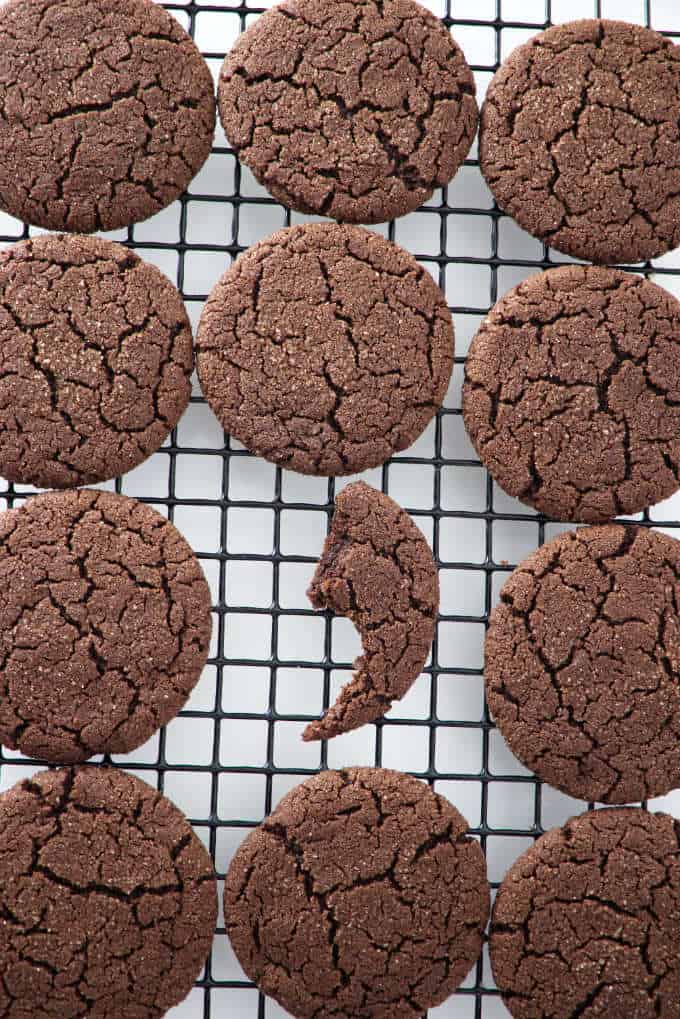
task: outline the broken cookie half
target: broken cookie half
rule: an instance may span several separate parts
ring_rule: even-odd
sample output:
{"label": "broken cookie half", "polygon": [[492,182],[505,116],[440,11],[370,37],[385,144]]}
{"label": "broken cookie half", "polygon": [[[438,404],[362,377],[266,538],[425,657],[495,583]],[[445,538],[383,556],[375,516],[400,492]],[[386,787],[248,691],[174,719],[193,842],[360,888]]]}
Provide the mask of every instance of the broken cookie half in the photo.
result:
{"label": "broken cookie half", "polygon": [[403,697],[420,673],[428,657],[434,634],[439,603],[438,574],[429,545],[408,514],[389,497],[362,482],[348,485],[337,497],[335,513],[322,555],[307,595],[316,608],[329,609],[350,619],[362,637],[363,654],[355,661],[355,673],[334,704],[322,718],[309,724],[302,735],[305,740],[327,739],[357,728],[384,715],[395,701]]}

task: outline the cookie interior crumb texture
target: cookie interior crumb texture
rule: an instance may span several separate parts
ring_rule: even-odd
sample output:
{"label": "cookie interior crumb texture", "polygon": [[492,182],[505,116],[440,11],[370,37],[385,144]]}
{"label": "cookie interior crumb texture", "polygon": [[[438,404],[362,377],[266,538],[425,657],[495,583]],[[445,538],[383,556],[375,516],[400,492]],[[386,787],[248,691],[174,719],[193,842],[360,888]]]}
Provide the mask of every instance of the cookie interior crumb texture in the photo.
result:
{"label": "cookie interior crumb texture", "polygon": [[200,675],[207,656],[211,629],[210,592],[196,557],[177,529],[156,511],[132,499],[105,492],[81,491],[43,494],[0,516],[0,742],[27,755],[61,763],[78,762],[98,753],[124,753],[141,745],[181,709]]}
{"label": "cookie interior crumb texture", "polygon": [[624,804],[656,797],[680,786],[680,692],[677,680],[680,667],[680,541],[643,528],[604,525],[563,534],[546,544],[519,565],[501,590],[500,603],[491,614],[485,649],[485,677],[489,709],[514,754],[539,777],[575,798]]}
{"label": "cookie interior crumb texture", "polygon": [[680,977],[677,948],[680,931],[680,825],[666,814],[650,814],[636,807],[594,811],[571,820],[562,828],[552,829],[516,860],[502,883],[494,907],[490,935],[490,953],[494,977],[505,1004],[515,1019],[566,1019],[578,1016],[607,1019],[672,1019],[679,1015]]}
{"label": "cookie interior crumb texture", "polygon": [[466,363],[462,405],[465,424],[480,458],[504,491],[556,519],[592,522],[604,521],[621,514],[631,515],[673,494],[680,484],[680,302],[666,290],[635,275],[601,267],[567,266],[530,277],[504,296],[490,312],[473,341]]}
{"label": "cookie interior crumb texture", "polygon": [[98,1019],[158,1019],[188,994],[210,950],[217,916],[216,882],[210,857],[179,810],[146,783],[121,771],[100,766],[42,772],[0,795],[0,1010],[7,1016],[63,1019],[89,1016]]}
{"label": "cookie interior crumb texture", "polygon": [[408,514],[389,497],[362,482],[355,482],[338,494],[330,532],[307,596],[316,608],[328,608],[351,619],[362,638],[363,654],[355,663],[355,674],[343,689],[337,701],[320,720],[309,724],[302,735],[305,740],[324,739],[352,730],[385,714],[395,700],[401,699],[419,675],[428,657],[435,629],[439,600],[438,576],[429,545]]}
{"label": "cookie interior crumb texture", "polygon": [[431,420],[445,396],[453,365],[453,322],[444,297],[430,275],[409,253],[376,234],[357,227],[332,224],[314,224],[287,228],[256,244],[234,263],[213,289],[201,315],[196,344],[197,369],[204,394],[226,431],[257,455],[302,473],[326,476],[357,473],[385,462],[392,454],[411,445]]}
{"label": "cookie interior crumb texture", "polygon": [[514,50],[491,81],[482,110],[479,147],[481,169],[500,207],[514,217],[524,229],[562,252],[591,261],[636,263],[659,255],[680,244],[680,46],[648,28],[616,21],[591,19],[554,26]]}
{"label": "cookie interior crumb texture", "polygon": [[286,0],[265,13],[238,40],[224,62],[218,88],[218,106],[225,133],[240,157],[277,200],[294,209],[356,223],[380,223],[418,208],[439,187],[447,184],[467,155],[476,132],[478,115],[473,77],[462,52],[441,20],[412,0]]}
{"label": "cookie interior crumb texture", "polygon": [[169,280],[156,268],[122,246],[96,237],[47,235],[18,243],[0,253],[0,474],[11,481],[51,488],[71,487],[106,480],[133,468],[161,446],[189,402],[193,361],[191,328],[181,297]]}
{"label": "cookie interior crumb texture", "polygon": [[11,0],[0,7],[0,95],[4,117],[0,134],[0,207],[15,217],[48,229],[87,232],[113,229],[145,219],[174,201],[185,189],[210,153],[215,123],[214,87],[208,67],[192,40],[173,16],[151,0]]}
{"label": "cookie interior crumb texture", "polygon": [[225,923],[234,950],[248,977],[298,1019],[331,1014],[341,1019],[419,1019],[425,1010],[444,1001],[459,985],[479,955],[489,909],[489,893],[484,856],[478,842],[467,834],[468,824],[451,804],[417,779],[395,772],[370,767],[317,774],[285,796],[271,815],[240,845],[225,881]]}

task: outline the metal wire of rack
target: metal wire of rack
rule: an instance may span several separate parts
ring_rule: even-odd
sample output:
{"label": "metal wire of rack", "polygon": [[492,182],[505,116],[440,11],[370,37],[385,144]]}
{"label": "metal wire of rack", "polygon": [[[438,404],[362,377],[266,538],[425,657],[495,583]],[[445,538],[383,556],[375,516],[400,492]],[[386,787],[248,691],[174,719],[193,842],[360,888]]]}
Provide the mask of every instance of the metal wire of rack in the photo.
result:
{"label": "metal wire of rack", "polygon": [[[407,246],[431,272],[449,298],[456,323],[457,353],[453,384],[443,407],[421,441],[366,478],[402,502],[430,538],[442,581],[442,610],[429,664],[411,694],[378,723],[327,744],[303,746],[298,737],[305,723],[332,701],[357,649],[342,622],[312,611],[302,594],[316,561],[341,481],[300,478],[257,460],[219,431],[196,387],[184,419],[161,450],[137,470],[106,487],[138,497],[166,513],[193,543],[213,590],[214,633],[208,666],[185,712],[142,749],[114,761],[165,791],[188,815],[223,875],[234,847],[290,787],[321,768],[357,763],[398,767],[426,780],[463,810],[486,852],[494,888],[510,862],[547,828],[584,807],[547,788],[513,760],[496,731],[481,694],[483,632],[500,584],[519,559],[563,528],[502,495],[463,438],[460,407],[460,383],[466,342],[497,297],[524,277],[565,259],[523,235],[499,210],[482,184],[474,149],[457,179],[416,213],[385,228],[386,236]],[[219,131],[211,158],[185,196],[149,222],[112,235],[164,269],[177,284],[195,321],[212,283],[248,245],[275,228],[305,219],[282,209],[241,169]],[[680,36],[680,9],[670,0],[428,0],[465,49],[482,90],[508,50],[553,23],[581,16],[620,17]],[[230,952],[221,919],[210,961],[188,1000],[171,1013],[174,1019],[275,1019],[286,1014],[249,984]],[[232,40],[263,8],[246,2],[198,3],[165,3],[196,39],[215,72]],[[495,991],[487,957],[482,958],[456,995],[429,1015],[447,1019],[494,1019],[507,1014]],[[680,295],[680,257],[672,255],[631,269],[651,276]],[[0,785],[4,789],[42,764],[0,749]],[[671,530],[680,528],[680,498],[642,514],[641,522]],[[0,214],[0,243],[7,244],[30,235],[28,227]],[[0,490],[0,503],[11,508],[34,490],[6,483]],[[680,800],[670,795],[663,807],[679,815]]]}

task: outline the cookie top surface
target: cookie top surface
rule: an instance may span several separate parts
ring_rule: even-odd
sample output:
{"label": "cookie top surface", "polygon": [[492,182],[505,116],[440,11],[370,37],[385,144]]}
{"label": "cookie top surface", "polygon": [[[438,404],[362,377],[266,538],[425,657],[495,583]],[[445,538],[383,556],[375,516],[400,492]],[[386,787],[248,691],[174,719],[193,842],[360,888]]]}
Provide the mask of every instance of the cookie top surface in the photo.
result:
{"label": "cookie top surface", "polygon": [[357,227],[317,224],[285,228],[245,252],[215,286],[202,313],[196,341],[197,368],[203,392],[224,428],[257,455],[302,473],[326,476],[355,473],[380,464],[415,441],[441,405],[451,376],[454,348],[452,319],[443,295],[430,276],[409,253],[376,234]]}
{"label": "cookie top surface", "polygon": [[500,604],[492,612],[486,641],[485,676],[489,706],[500,730],[516,756],[539,777],[572,796],[589,801],[623,803],[650,798],[680,787],[680,691],[677,681],[680,664],[680,542],[660,533],[641,528],[604,525],[559,535],[521,563],[502,588]]}
{"label": "cookie top surface", "polygon": [[16,244],[0,253],[0,474],[12,481],[54,489],[104,481],[135,467],[159,447],[185,410],[190,396],[193,360],[191,327],[178,291],[156,267],[144,262],[122,246],[100,238],[48,235]]}
{"label": "cookie top surface", "polygon": [[481,459],[504,491],[556,519],[599,522],[621,514],[633,514],[677,491],[680,483],[680,302],[665,290],[630,273],[599,267],[569,266],[533,276],[509,292],[488,314],[470,348],[463,392],[463,420]]}
{"label": "cookie top surface", "polygon": [[356,728],[385,714],[394,701],[402,698],[419,675],[428,657],[435,630],[439,601],[438,575],[431,550],[423,534],[404,510],[386,495],[359,481],[348,486],[337,495],[331,528],[307,596],[316,608],[328,608],[351,619],[361,636],[363,653],[355,663],[355,672],[335,703],[320,720],[308,724],[303,739],[325,739]]}
{"label": "cookie top surface", "polygon": [[0,33],[3,43],[0,70],[3,128],[0,134],[0,207],[14,216],[47,229],[87,232],[114,229],[149,217],[178,198],[210,153],[215,121],[214,89],[210,72],[192,40],[174,18],[151,0],[9,0],[0,11]]}
{"label": "cookie top surface", "polygon": [[551,830],[515,861],[501,886],[494,907],[490,932],[490,949],[493,974],[507,1008],[516,1019],[564,1019],[581,1015],[587,1019],[650,1019],[677,1016],[680,997],[680,966],[677,953],[678,919],[680,912],[680,833],[678,822],[663,814],[650,814],[636,807],[594,811],[570,820],[564,827]]}
{"label": "cookie top surface", "polygon": [[476,133],[478,115],[473,76],[458,45],[440,20],[412,0],[285,0],[261,16],[236,43],[224,62],[218,87],[218,107],[225,132],[240,157],[275,198],[291,208],[356,223],[381,223],[419,207],[438,187],[447,184],[466,157]]}
{"label": "cookie top surface", "polygon": [[337,772],[328,770],[296,787],[238,849],[225,882],[225,923],[232,945],[247,975],[294,1016],[301,1019],[331,1013],[341,1019],[418,1019],[426,1009],[443,1001],[460,984],[480,953],[490,904],[484,857],[478,843],[467,835],[467,823],[448,801],[417,780],[397,772],[370,768],[356,768]]}
{"label": "cookie top surface", "polygon": [[158,1019],[188,994],[210,950],[217,916],[216,884],[210,857],[182,814],[172,803],[141,780],[113,768],[93,767],[42,772],[0,795],[0,906],[4,919],[0,927],[0,1011],[3,1016],[28,1016],[46,1019],[93,1017],[100,1019]]}
{"label": "cookie top surface", "polygon": [[482,110],[479,147],[481,169],[500,207],[514,217],[524,229],[562,252],[594,262],[637,262],[656,256],[680,244],[680,47],[648,28],[621,22],[598,19],[577,21],[550,28],[514,50],[491,81]]}
{"label": "cookie top surface", "polygon": [[181,709],[199,677],[206,659],[211,629],[210,593],[196,556],[174,526],[154,510],[134,500],[104,492],[81,490],[40,495],[0,517],[0,742],[27,755],[61,763],[80,761],[100,752],[123,753],[139,746]]}

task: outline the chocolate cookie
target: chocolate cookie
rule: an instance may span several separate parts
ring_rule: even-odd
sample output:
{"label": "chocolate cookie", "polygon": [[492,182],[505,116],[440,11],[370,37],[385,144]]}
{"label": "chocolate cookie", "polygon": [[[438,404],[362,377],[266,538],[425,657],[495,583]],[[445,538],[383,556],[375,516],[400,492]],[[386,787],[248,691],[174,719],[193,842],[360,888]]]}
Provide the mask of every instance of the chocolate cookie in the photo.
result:
{"label": "chocolate cookie", "polygon": [[43,772],[0,795],[0,1013],[7,1017],[39,1019],[158,1019],[188,994],[210,950],[217,916],[216,882],[210,857],[178,808],[143,781],[113,768],[91,767]]}
{"label": "chocolate cookie", "polygon": [[569,266],[534,276],[513,289],[493,308],[470,346],[463,392],[463,413],[466,427],[482,461],[505,491],[546,514],[563,520],[604,521],[620,514],[633,514],[673,493],[680,485],[680,302],[657,285],[621,271],[594,267]]}
{"label": "chocolate cookie", "polygon": [[321,773],[294,789],[238,849],[225,881],[225,924],[233,947],[248,977],[298,1019],[331,1014],[339,1019],[415,1019],[451,995],[479,956],[489,908],[489,889],[484,858],[478,843],[467,835],[467,822],[448,801],[414,778],[384,769],[359,768]]}
{"label": "chocolate cookie", "polygon": [[491,81],[482,111],[479,148],[481,169],[500,207],[514,217],[524,229],[558,250],[595,262],[636,262],[655,257],[680,244],[680,47],[648,28],[616,21],[594,19],[578,21],[550,28],[514,50]]}
{"label": "chocolate cookie", "polygon": [[389,497],[360,481],[349,486],[337,495],[332,525],[307,596],[316,608],[326,608],[349,618],[357,628],[362,640],[363,654],[355,663],[355,673],[334,704],[320,720],[310,723],[302,734],[305,740],[326,739],[354,729],[386,714],[394,701],[402,698],[420,674],[429,654],[435,630],[439,601],[438,575],[430,547],[422,533],[403,509]]}
{"label": "chocolate cookie", "polygon": [[160,446],[189,403],[193,362],[191,328],[179,293],[157,268],[144,262],[122,246],[97,238],[47,235],[22,242],[0,253],[0,474],[12,481],[59,488],[104,481],[135,467]]}
{"label": "chocolate cookie", "polygon": [[680,908],[680,824],[666,814],[649,814],[637,807],[589,812],[544,835],[514,863],[501,886],[494,907],[490,936],[491,964],[505,1005],[516,1019],[573,1019],[578,1016],[607,1019],[673,1019],[680,1014],[680,965],[677,951]]}
{"label": "chocolate cookie", "polygon": [[110,230],[145,219],[177,199],[209,155],[216,120],[212,77],[195,44],[174,18],[151,0],[9,0],[0,11],[1,58],[0,63],[0,100],[3,112],[0,136],[0,207],[18,218],[48,229],[78,231]]}
{"label": "chocolate cookie", "polygon": [[0,742],[31,756],[62,763],[78,762],[98,753],[124,753],[139,746],[180,711],[200,675],[207,656],[211,627],[210,592],[196,557],[178,531],[161,514],[132,499],[104,492],[84,490],[35,496],[18,509],[0,515]]}
{"label": "chocolate cookie", "polygon": [[224,62],[218,88],[218,106],[225,133],[240,157],[275,198],[291,208],[356,223],[378,223],[400,216],[420,206],[439,187],[447,184],[465,158],[476,133],[478,115],[473,77],[462,53],[441,21],[412,0],[285,0],[262,15],[238,41]]}
{"label": "chocolate cookie", "polygon": [[203,392],[224,428],[256,454],[301,473],[326,476],[349,474],[382,464],[395,452],[410,446],[429,423],[445,396],[453,364],[453,323],[442,292],[410,254],[379,236],[356,227],[314,224],[281,230],[244,253],[215,286],[201,316],[197,338],[197,368]]}
{"label": "chocolate cookie", "polygon": [[502,588],[500,604],[492,612],[486,641],[485,670],[488,704],[497,724],[516,756],[539,777],[576,798],[622,804],[661,795],[680,786],[680,611],[680,542],[658,532],[608,524],[558,536],[522,562]]}

